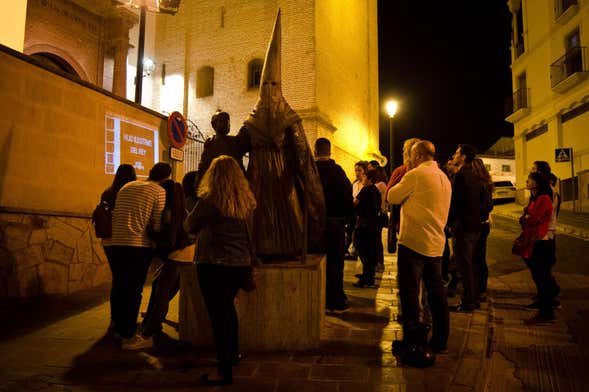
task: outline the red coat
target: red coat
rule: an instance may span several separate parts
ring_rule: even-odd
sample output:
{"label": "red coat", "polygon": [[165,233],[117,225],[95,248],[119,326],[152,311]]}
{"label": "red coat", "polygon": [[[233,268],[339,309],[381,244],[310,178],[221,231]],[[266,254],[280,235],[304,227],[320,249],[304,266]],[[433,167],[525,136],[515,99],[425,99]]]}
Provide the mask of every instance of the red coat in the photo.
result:
{"label": "red coat", "polygon": [[551,198],[547,195],[541,195],[531,201],[524,211],[524,215],[521,220],[524,238],[529,245],[523,252],[522,257],[526,258],[530,258],[532,254],[534,242],[542,239],[547,235],[553,207]]}

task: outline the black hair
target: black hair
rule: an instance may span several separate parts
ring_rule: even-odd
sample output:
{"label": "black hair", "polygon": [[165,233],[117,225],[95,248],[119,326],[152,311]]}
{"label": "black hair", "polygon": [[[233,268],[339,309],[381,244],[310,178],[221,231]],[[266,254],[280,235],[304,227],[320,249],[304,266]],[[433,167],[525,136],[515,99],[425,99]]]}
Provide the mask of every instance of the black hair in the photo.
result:
{"label": "black hair", "polygon": [[471,163],[474,159],[475,158],[477,153],[477,149],[473,146],[468,144],[459,144],[460,153],[465,156],[465,162],[467,163]]}
{"label": "black hair", "polygon": [[197,171],[190,171],[184,175],[182,182],[182,186],[184,194],[184,197],[196,197],[196,187]]}
{"label": "black hair", "polygon": [[315,150],[317,155],[320,156],[329,156],[331,153],[331,145],[330,141],[326,138],[320,137],[322,138],[318,138],[315,142]]}
{"label": "black hair", "polygon": [[548,179],[543,173],[539,172],[533,172],[528,175],[528,178],[532,179],[536,184],[537,188],[536,195],[532,195],[529,200],[532,200],[542,195],[548,195],[552,200],[553,196],[553,192]]}
{"label": "black hair", "polygon": [[534,161],[534,165],[536,166],[536,170],[546,176],[548,176],[551,172],[551,168],[548,162],[546,161]]}
{"label": "black hair", "polygon": [[112,184],[110,188],[113,191],[114,195],[117,195],[119,190],[127,183],[136,180],[136,174],[135,170],[133,166],[129,164],[121,164],[118,168],[113,180]]}
{"label": "black hair", "polygon": [[163,162],[157,162],[152,168],[149,173],[149,180],[158,182],[168,178],[171,174],[172,170],[171,166],[167,163]]}

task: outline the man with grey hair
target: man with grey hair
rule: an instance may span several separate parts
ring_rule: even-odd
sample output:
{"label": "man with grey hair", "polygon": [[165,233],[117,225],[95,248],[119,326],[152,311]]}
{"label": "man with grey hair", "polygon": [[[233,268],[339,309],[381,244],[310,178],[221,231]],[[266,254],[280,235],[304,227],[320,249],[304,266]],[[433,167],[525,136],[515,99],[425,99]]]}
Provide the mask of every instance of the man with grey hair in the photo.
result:
{"label": "man with grey hair", "polygon": [[[399,236],[398,265],[398,280],[403,318],[403,327],[404,337],[402,341],[395,341],[393,349],[403,363],[411,366],[422,367],[431,366],[436,358],[431,352],[441,353],[446,351],[449,332],[449,321],[447,301],[441,276],[441,260],[445,243],[445,230],[451,199],[451,186],[447,177],[440,169],[435,161],[435,146],[429,141],[424,140],[416,143],[411,150],[411,164],[413,168],[404,175],[400,182],[388,191],[387,199],[390,204],[401,204],[401,220]],[[431,309],[433,326],[432,337],[428,348],[427,337],[430,326],[419,321],[419,290],[422,277],[426,288],[428,302]]]}

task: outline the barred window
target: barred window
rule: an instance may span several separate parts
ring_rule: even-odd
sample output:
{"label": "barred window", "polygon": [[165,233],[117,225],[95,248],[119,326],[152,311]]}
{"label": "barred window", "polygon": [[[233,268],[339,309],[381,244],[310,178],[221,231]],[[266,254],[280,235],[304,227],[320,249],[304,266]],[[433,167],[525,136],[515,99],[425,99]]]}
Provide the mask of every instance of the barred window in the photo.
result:
{"label": "barred window", "polygon": [[263,66],[263,59],[256,59],[251,60],[248,64],[248,89],[252,89],[259,88]]}

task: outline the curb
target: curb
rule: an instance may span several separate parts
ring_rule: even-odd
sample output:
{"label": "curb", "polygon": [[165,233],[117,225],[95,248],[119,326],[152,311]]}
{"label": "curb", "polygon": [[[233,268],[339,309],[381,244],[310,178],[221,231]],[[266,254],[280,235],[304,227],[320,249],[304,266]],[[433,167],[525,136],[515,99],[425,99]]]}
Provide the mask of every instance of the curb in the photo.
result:
{"label": "curb", "polygon": [[[576,237],[585,240],[589,240],[589,230],[583,229],[582,228],[558,222],[556,232],[561,233]],[[510,212],[491,212],[491,216],[498,216],[518,221],[521,215],[516,213]]]}

